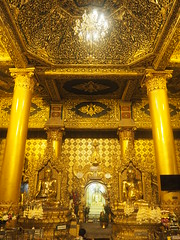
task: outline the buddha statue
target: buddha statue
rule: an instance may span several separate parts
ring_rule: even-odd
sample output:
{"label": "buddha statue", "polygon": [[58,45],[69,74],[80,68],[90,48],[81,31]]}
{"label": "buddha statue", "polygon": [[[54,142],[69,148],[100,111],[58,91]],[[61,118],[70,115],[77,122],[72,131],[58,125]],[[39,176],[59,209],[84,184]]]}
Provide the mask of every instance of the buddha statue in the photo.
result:
{"label": "buddha statue", "polygon": [[52,178],[52,169],[50,168],[46,168],[44,174],[44,179],[39,180],[38,182],[36,194],[36,198],[39,202],[40,201],[44,203],[47,203],[47,205],[53,205],[57,203],[56,199],[57,193],[57,180]]}
{"label": "buddha statue", "polygon": [[140,199],[142,199],[142,182],[138,179],[136,178],[136,174],[135,169],[131,166],[129,166],[127,170],[127,179],[123,181],[123,200],[125,201],[129,201],[131,202],[136,201]]}

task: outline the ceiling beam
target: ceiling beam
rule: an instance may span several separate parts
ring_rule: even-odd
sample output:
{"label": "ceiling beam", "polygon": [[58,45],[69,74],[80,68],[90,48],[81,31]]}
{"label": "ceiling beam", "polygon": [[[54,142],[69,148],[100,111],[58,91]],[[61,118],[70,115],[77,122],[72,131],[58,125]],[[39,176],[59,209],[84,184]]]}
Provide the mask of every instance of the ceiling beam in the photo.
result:
{"label": "ceiling beam", "polygon": [[129,80],[127,83],[125,88],[121,99],[124,101],[130,101],[133,95],[135,89],[137,85],[138,80],[136,79],[134,80]]}
{"label": "ceiling beam", "polygon": [[[175,1],[174,6],[170,15],[169,19],[167,20],[167,24],[165,24],[164,30],[160,40],[157,45],[156,48],[156,52],[155,50],[156,57],[153,63],[153,68],[156,70],[165,70],[166,68],[169,64],[170,58],[173,53],[179,42],[179,38],[180,34],[179,30],[180,26],[180,15],[179,0],[177,1]],[[170,26],[169,24],[170,22]]]}
{"label": "ceiling beam", "polygon": [[18,37],[18,33],[15,29],[15,24],[13,24],[13,21],[8,8],[5,3],[1,1],[0,8],[0,22],[1,36],[1,40],[4,46],[13,62],[14,66],[18,68],[23,68],[27,67],[28,63],[28,62],[24,54],[23,48],[20,42],[19,35]]}

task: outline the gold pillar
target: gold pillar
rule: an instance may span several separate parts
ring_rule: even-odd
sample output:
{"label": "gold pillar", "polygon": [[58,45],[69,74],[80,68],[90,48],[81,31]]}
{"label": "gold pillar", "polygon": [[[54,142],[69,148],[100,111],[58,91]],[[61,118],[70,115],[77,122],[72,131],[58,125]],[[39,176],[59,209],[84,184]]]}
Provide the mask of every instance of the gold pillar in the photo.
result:
{"label": "gold pillar", "polygon": [[57,128],[55,128],[51,127],[53,128],[48,127],[47,132],[47,134],[48,144],[52,144],[53,150],[55,153],[55,157],[59,158],[61,156],[62,140],[64,132],[64,128],[63,127]]}
{"label": "gold pillar", "polygon": [[120,128],[119,126],[118,130],[118,134],[121,148],[121,158],[124,159],[125,159],[128,153],[128,150],[132,150],[134,147],[134,130],[135,128],[122,127]]}
{"label": "gold pillar", "polygon": [[[171,126],[169,107],[167,94],[166,81],[167,78],[171,77],[171,71],[155,71],[150,69],[146,71],[145,84],[147,88],[147,92],[149,100],[150,114],[151,116],[154,145],[158,176],[159,188],[160,190],[160,175],[165,175],[178,174],[178,170],[175,152],[174,141],[173,134]],[[161,192],[161,201],[166,201],[169,199],[172,201],[173,196],[178,194],[172,193],[174,194],[169,194],[165,192]]]}
{"label": "gold pillar", "polygon": [[59,158],[61,154],[62,140],[64,132],[64,128],[63,113],[63,104],[61,103],[57,104],[51,104],[50,115],[50,117],[45,126],[45,128],[47,131],[47,138],[48,144],[50,144],[54,151],[57,158]]}
{"label": "gold pillar", "polygon": [[12,75],[15,79],[15,84],[13,97],[11,111],[10,120],[7,134],[6,143],[3,162],[2,166],[2,170],[0,180],[0,205],[8,206],[11,205],[16,209],[19,201],[21,180],[22,176],[22,172],[24,160],[24,156],[25,148],[28,126],[28,122],[31,103],[31,99],[34,86],[34,68],[30,68],[28,69],[10,69]]}

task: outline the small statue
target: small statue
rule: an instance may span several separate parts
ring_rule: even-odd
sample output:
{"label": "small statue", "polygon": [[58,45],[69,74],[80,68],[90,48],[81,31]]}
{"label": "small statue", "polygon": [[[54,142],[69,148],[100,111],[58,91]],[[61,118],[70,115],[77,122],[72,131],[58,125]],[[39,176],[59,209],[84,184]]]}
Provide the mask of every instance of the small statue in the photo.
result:
{"label": "small statue", "polygon": [[127,180],[124,180],[123,183],[123,200],[128,201],[136,201],[140,199],[142,199],[142,182],[140,180],[136,179],[136,173],[133,167],[131,165],[127,170]]}
{"label": "small statue", "polygon": [[44,175],[44,179],[40,180],[39,179],[36,195],[36,199],[37,199],[49,202],[54,201],[56,201],[57,191],[57,180],[52,178],[52,169],[50,168],[46,168],[45,171]]}

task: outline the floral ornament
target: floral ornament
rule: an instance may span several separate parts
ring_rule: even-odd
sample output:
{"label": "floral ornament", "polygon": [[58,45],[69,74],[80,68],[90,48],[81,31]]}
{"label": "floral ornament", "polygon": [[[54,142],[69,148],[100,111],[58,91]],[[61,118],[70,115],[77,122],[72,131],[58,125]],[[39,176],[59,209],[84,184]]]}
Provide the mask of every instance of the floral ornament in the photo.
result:
{"label": "floral ornament", "polygon": [[130,216],[135,210],[134,205],[131,203],[125,203],[124,210],[125,217],[126,216]]}
{"label": "floral ornament", "polygon": [[136,219],[138,224],[147,223],[161,223],[161,211],[159,207],[140,206],[137,213]]}
{"label": "floral ornament", "polygon": [[43,211],[42,204],[36,204],[38,205],[34,205],[26,206],[28,207],[24,210],[23,215],[24,218],[33,219],[37,220],[39,219],[43,219]]}
{"label": "floral ornament", "polygon": [[17,217],[16,216],[11,209],[11,207],[7,210],[9,211],[3,211],[5,212],[0,211],[0,222],[10,222],[11,220],[15,220]]}

